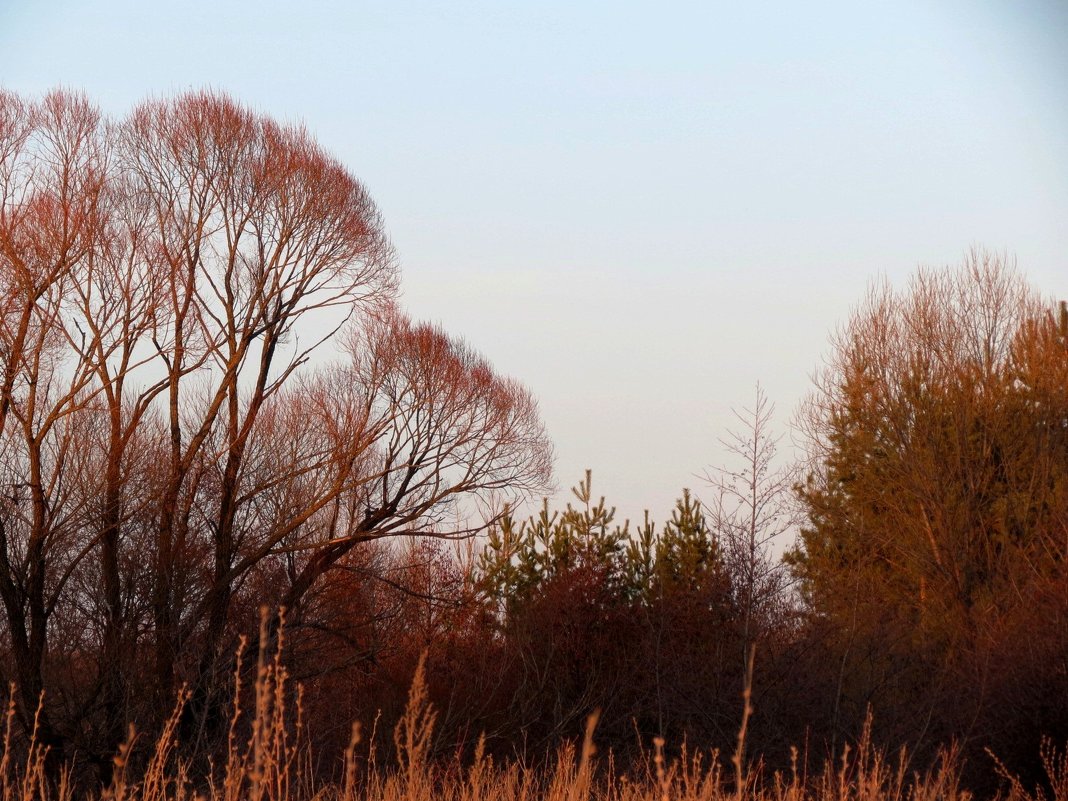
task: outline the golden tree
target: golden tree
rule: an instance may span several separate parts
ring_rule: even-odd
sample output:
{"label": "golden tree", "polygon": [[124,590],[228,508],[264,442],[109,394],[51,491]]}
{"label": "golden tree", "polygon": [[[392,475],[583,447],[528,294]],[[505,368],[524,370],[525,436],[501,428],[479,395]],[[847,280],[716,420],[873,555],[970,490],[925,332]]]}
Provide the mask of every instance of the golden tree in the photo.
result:
{"label": "golden tree", "polygon": [[937,705],[973,726],[983,713],[992,654],[1001,624],[1028,604],[1033,590],[1048,580],[1063,580],[1068,552],[1068,330],[1002,259],[976,250],[958,270],[921,271],[904,293],[881,284],[873,289],[834,340],[833,353],[803,413],[811,458],[809,478],[798,490],[809,517],[793,561],[811,608],[839,633],[839,702],[862,715],[866,703],[876,704],[876,717],[908,709],[901,736],[923,736]]}

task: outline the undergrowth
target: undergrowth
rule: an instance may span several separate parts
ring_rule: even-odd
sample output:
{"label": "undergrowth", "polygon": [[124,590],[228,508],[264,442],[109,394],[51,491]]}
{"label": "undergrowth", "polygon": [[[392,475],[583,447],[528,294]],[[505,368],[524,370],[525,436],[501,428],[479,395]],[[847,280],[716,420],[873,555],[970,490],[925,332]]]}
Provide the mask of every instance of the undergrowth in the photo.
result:
{"label": "undergrowth", "polygon": [[[0,759],[0,801],[282,801],[972,801],[972,795],[960,785],[961,756],[953,747],[943,751],[933,768],[923,773],[909,772],[905,751],[893,756],[873,746],[869,727],[833,761],[810,773],[793,750],[792,770],[770,773],[745,763],[745,725],[750,709],[747,695],[736,752],[726,761],[716,752],[693,752],[683,745],[677,758],[667,758],[663,739],[656,738],[638,760],[621,767],[610,753],[599,756],[595,746],[596,714],[590,716],[582,741],[561,743],[550,766],[534,769],[514,760],[499,762],[487,755],[481,739],[471,760],[444,762],[432,758],[429,750],[436,716],[427,696],[425,670],[421,661],[411,686],[406,711],[392,734],[396,757],[390,764],[378,764],[376,743],[361,744],[360,724],[353,724],[351,740],[340,762],[337,781],[314,779],[310,750],[305,740],[299,688],[292,688],[278,648],[272,656],[260,652],[254,686],[242,693],[240,668],[236,671],[234,701],[225,750],[203,775],[194,775],[178,744],[178,723],[190,693],[183,691],[162,731],[135,771],[131,757],[138,740],[133,729],[115,757],[111,784],[95,791],[77,790],[68,770],[49,771],[46,750],[31,732],[28,747],[13,749],[14,702],[7,705]],[[994,758],[1004,782],[1001,801],[1068,801],[1068,755],[1048,741],[1042,749],[1047,785],[1030,789]]]}

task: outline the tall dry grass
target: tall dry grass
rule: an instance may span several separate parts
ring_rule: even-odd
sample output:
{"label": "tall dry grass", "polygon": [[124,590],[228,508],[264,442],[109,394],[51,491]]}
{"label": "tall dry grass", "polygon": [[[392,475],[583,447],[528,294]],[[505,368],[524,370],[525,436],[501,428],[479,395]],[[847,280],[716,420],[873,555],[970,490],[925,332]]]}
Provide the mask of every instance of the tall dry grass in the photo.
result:
{"label": "tall dry grass", "polygon": [[[469,763],[435,761],[430,754],[435,715],[427,694],[424,665],[420,663],[411,687],[406,711],[393,733],[396,761],[379,765],[374,741],[361,748],[361,727],[354,723],[350,744],[339,761],[337,781],[315,780],[310,751],[305,741],[299,689],[292,688],[278,648],[272,655],[259,653],[254,686],[242,688],[240,668],[235,672],[235,698],[225,750],[203,775],[194,776],[178,745],[178,721],[190,695],[183,690],[169,719],[135,772],[131,758],[138,744],[134,730],[115,756],[111,785],[96,791],[76,790],[68,770],[49,775],[45,750],[32,735],[19,760],[13,747],[14,702],[7,706],[0,759],[0,801],[72,801],[77,798],[122,801],[972,801],[971,794],[960,786],[960,758],[954,749],[944,751],[934,768],[924,773],[910,773],[904,751],[893,757],[871,745],[870,727],[834,761],[809,773],[794,750],[791,771],[767,774],[757,765],[745,765],[745,723],[752,709],[747,693],[736,751],[728,761],[715,752],[690,752],[684,744],[678,757],[668,759],[660,738],[633,764],[619,766],[611,753],[598,757],[594,739],[597,715],[590,716],[581,742],[563,742],[550,766],[534,769],[515,761],[499,763],[486,754],[482,740]],[[998,762],[1006,787],[999,797],[1005,801],[1068,801],[1068,756],[1047,742],[1042,754],[1048,785],[1030,789]]]}

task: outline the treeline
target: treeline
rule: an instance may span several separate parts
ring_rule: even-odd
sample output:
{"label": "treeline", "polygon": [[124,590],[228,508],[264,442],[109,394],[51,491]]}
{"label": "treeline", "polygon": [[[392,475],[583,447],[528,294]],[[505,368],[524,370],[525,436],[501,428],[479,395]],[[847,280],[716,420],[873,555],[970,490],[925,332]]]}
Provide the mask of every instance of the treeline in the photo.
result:
{"label": "treeline", "polygon": [[[904,291],[876,286],[835,337],[831,356],[797,422],[806,439],[807,462],[779,468],[768,403],[760,394],[727,441],[734,461],[708,474],[703,503],[686,491],[662,524],[620,525],[585,477],[564,510],[546,506],[522,523],[506,515],[491,527],[484,547],[462,563],[445,557],[448,548],[425,543],[421,561],[449,580],[406,585],[421,613],[387,637],[394,663],[391,710],[402,708],[408,672],[426,649],[432,697],[441,712],[436,744],[442,754],[473,747],[475,733],[485,732],[490,752],[539,760],[563,737],[577,735],[588,712],[599,708],[598,741],[622,755],[655,737],[732,754],[741,719],[748,655],[754,647],[749,752],[772,768],[787,769],[795,746],[820,764],[858,736],[870,716],[872,737],[883,748],[909,747],[909,769],[925,770],[945,747],[960,749],[969,786],[991,792],[999,783],[996,758],[1034,780],[1043,775],[1038,757],[1043,739],[1068,740],[1068,310],[1039,299],[1001,259],[976,251],[959,268],[920,272]],[[350,712],[379,707],[384,691],[374,670],[354,683],[366,689]],[[312,693],[334,709],[337,697]],[[346,593],[373,592],[373,581]]]}
{"label": "treeline", "polygon": [[436,716],[432,754],[465,757],[484,733],[487,752],[537,762],[580,733],[588,713],[599,708],[598,742],[622,757],[659,736],[676,747],[734,749],[747,684],[756,707],[748,730],[749,758],[787,767],[794,746],[821,762],[872,720],[877,744],[910,747],[918,769],[955,740],[979,783],[993,776],[987,747],[1017,771],[1036,766],[1041,736],[1068,739],[1068,312],[1038,298],[1003,260],[976,251],[956,270],[921,272],[905,291],[876,287],[840,331],[797,425],[805,438],[803,463],[781,468],[769,402],[760,393],[727,442],[731,461],[658,521],[621,522],[584,477],[570,505],[521,519],[509,510],[549,489],[552,450],[531,393],[443,331],[409,321],[396,307],[397,267],[382,221],[363,187],[299,128],[281,126],[220,95],[200,93],[142,103],[125,120],[107,120],[82,96],[57,91],[35,101],[0,92],[0,680],[12,687],[12,748],[34,733],[52,774],[109,780],[130,723],[151,743],[181,693],[189,695],[171,736],[196,770],[227,744],[237,674],[248,688],[253,654],[285,637],[287,668],[303,683],[308,736],[329,774],[357,719],[392,731],[423,653]]}

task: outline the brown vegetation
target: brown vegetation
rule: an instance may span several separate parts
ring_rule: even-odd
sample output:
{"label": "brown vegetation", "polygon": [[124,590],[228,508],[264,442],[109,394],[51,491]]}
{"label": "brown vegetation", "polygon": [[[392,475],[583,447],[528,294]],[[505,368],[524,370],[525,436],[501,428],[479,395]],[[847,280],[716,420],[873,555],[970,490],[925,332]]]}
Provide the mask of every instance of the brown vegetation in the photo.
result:
{"label": "brown vegetation", "polygon": [[[131,765],[130,756],[136,735],[133,729],[114,759],[113,777],[99,797],[116,801],[237,801],[305,801],[312,799],[387,801],[576,801],[594,799],[609,801],[922,801],[969,801],[973,796],[961,787],[959,752],[944,750],[928,772],[910,772],[904,750],[893,758],[873,746],[867,725],[835,760],[813,768],[794,750],[789,770],[770,774],[759,764],[750,765],[744,761],[745,729],[739,731],[732,778],[724,774],[718,754],[682,749],[676,758],[665,756],[663,739],[658,738],[631,763],[620,767],[611,753],[601,754],[595,746],[597,715],[589,717],[581,743],[564,739],[548,764],[536,769],[514,759],[497,761],[484,752],[481,741],[469,760],[433,761],[429,748],[438,714],[427,698],[423,662],[416,671],[406,707],[393,732],[395,760],[381,764],[375,742],[363,743],[361,726],[355,724],[333,780],[317,780],[303,727],[299,696],[296,702],[278,651],[271,657],[260,651],[254,686],[242,693],[239,672],[235,697],[249,699],[233,706],[225,752],[200,781],[193,777],[176,741],[177,722],[189,695],[185,692],[142,766]],[[67,801],[75,796],[67,774],[52,782],[46,774],[44,748],[31,739],[25,760],[16,762],[11,751],[11,724],[15,714],[13,706],[8,711],[0,761],[0,794],[11,801]],[[1068,796],[1068,758],[1047,742],[1042,749],[1045,785],[1031,790],[999,763],[1007,788],[1004,801],[1064,801]]]}
{"label": "brown vegetation", "polygon": [[1000,258],[974,251],[959,270],[921,271],[906,293],[875,287],[836,340],[834,353],[804,414],[812,457],[808,481],[799,492],[809,518],[793,561],[809,606],[827,632],[827,646],[840,661],[832,705],[847,730],[872,707],[882,736],[889,740],[912,738],[927,751],[954,737],[974,754],[986,746],[1021,760],[1036,753],[1043,735],[1068,740],[1068,654],[1064,623],[1068,605],[1068,318],[1062,305],[1057,317]]}
{"label": "brown vegetation", "polygon": [[377,212],[362,186],[297,128],[280,126],[219,95],[202,93],[143,103],[125,121],[107,121],[81,96],[56,91],[37,103],[0,93],[0,452],[0,593],[5,611],[2,680],[16,683],[15,714],[59,762],[75,755],[96,762],[104,775],[130,721],[155,732],[180,685],[192,692],[179,728],[212,742],[221,729],[233,645],[263,603],[285,608],[299,622],[308,595],[356,545],[394,534],[462,536],[480,528],[450,524],[462,499],[519,497],[547,486],[552,453],[530,394],[497,374],[471,350],[430,326],[412,324],[389,304],[397,283],[396,267]]}
{"label": "brown vegetation", "polygon": [[[563,510],[545,505],[524,521],[515,504],[548,488],[552,453],[532,395],[443,331],[409,321],[393,303],[399,277],[380,217],[363,187],[299,128],[282,126],[214,93],[144,103],[123,120],[105,120],[84,97],[57,91],[36,102],[0,92],[0,682],[12,686],[2,769],[4,798],[61,797],[98,790],[122,797],[387,798],[762,798],[777,801],[960,797],[959,784],[1024,799],[1032,786],[1065,798],[1065,763],[1047,745],[1068,738],[1068,310],[1055,315],[1000,258],[974,251],[959,270],[922,271],[904,293],[877,286],[840,332],[800,421],[808,438],[806,463],[779,469],[771,406],[761,392],[724,443],[733,462],[707,474],[706,503],[685,489],[664,523],[620,521],[586,475]],[[601,758],[594,763],[589,733],[577,762],[574,738],[595,709]],[[800,539],[784,565],[771,546],[799,525]],[[397,736],[351,740],[354,719]],[[239,641],[261,655],[255,667],[233,658]],[[735,754],[733,777],[723,778],[717,753]],[[287,696],[287,676],[303,685],[300,705]]]}

